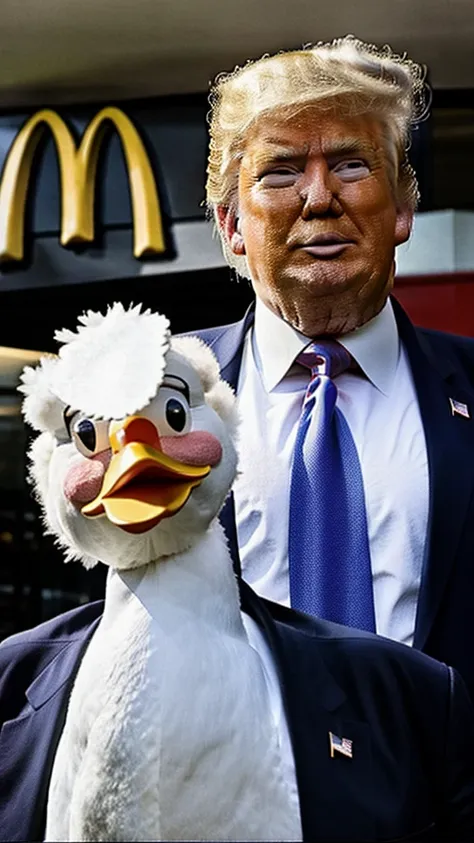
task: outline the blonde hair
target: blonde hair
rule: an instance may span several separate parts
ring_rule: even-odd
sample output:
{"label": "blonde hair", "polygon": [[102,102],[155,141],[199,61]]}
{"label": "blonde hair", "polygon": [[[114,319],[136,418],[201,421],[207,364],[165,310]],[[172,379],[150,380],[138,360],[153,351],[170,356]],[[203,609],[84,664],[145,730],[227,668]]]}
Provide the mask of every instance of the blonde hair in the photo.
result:
{"label": "blonde hair", "polygon": [[[384,140],[388,171],[397,203],[415,210],[419,199],[417,180],[407,156],[412,128],[426,116],[429,108],[429,89],[425,82],[426,68],[393,52],[389,46],[378,48],[349,35],[332,42],[306,46],[299,50],[264,56],[217,78],[210,92],[210,145],[207,174],[206,195],[208,211],[215,216],[218,205],[236,210],[240,162],[243,156],[250,127],[263,115],[274,113],[280,117],[290,118],[303,108],[313,105],[322,110],[334,110],[338,115],[351,116],[370,114],[380,122]],[[245,258],[239,258],[232,253],[223,230],[218,227],[226,259],[241,274],[249,276]]]}

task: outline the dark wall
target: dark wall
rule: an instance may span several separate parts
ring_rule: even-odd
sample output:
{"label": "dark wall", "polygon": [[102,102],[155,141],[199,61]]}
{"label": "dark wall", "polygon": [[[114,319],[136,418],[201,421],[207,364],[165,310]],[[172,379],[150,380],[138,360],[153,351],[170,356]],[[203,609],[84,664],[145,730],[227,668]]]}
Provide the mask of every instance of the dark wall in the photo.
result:
{"label": "dark wall", "polygon": [[75,328],[78,315],[89,309],[103,311],[114,301],[120,301],[125,305],[142,303],[147,307],[165,313],[170,320],[172,331],[176,333],[235,321],[241,317],[252,298],[251,288],[248,282],[239,279],[226,268],[202,271],[122,279],[107,283],[101,282],[16,291],[3,292],[0,297],[0,345],[44,351],[56,351],[53,335],[54,330],[64,327]]}

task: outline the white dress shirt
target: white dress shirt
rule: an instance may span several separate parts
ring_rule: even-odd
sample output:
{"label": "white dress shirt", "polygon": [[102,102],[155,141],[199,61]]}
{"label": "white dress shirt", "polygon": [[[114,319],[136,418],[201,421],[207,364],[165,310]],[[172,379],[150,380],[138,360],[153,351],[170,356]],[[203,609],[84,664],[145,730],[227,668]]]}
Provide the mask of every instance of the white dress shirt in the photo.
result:
{"label": "white dress shirt", "polygon": [[[345,416],[355,442],[361,466],[366,504],[377,632],[409,645],[413,643],[417,604],[428,519],[429,482],[425,437],[408,359],[400,340],[391,304],[388,300],[381,313],[361,328],[338,339],[359,365],[362,371],[345,373],[335,379],[338,392],[337,405]],[[292,455],[309,372],[294,361],[310,340],[278,317],[257,299],[255,326],[246,336],[237,392],[241,419],[238,476],[234,488],[237,533],[244,579],[262,596],[289,606],[288,545],[289,496]]]}

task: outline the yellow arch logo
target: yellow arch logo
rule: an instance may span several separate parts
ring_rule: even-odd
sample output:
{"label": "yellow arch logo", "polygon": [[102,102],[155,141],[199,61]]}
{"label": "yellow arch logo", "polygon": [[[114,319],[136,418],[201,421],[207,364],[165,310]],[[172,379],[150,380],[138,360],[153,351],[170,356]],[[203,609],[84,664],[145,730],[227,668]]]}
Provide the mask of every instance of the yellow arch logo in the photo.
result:
{"label": "yellow arch logo", "polygon": [[157,254],[165,252],[165,241],[159,200],[154,175],[143,143],[134,125],[124,112],[115,107],[106,107],[95,116],[88,126],[78,147],[71,132],[62,118],[52,110],[44,109],[29,118],[16,137],[5,161],[0,189],[0,262],[23,260],[24,250],[25,209],[30,176],[34,155],[43,131],[49,128],[56,146],[60,170],[61,194],[61,245],[66,246],[76,243],[91,243],[94,239],[94,204],[98,157],[108,122],[112,123],[120,138],[125,158],[130,186],[134,231],[134,257],[139,258],[147,254]]}

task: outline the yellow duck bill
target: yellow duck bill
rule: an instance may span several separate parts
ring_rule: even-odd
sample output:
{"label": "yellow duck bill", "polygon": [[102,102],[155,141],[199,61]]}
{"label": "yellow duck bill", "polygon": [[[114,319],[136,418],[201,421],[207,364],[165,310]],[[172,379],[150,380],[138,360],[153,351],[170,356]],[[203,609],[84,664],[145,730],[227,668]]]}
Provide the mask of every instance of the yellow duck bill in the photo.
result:
{"label": "yellow duck bill", "polygon": [[85,517],[96,517],[104,514],[115,525],[130,533],[141,533],[151,529],[164,518],[174,515],[185,505],[192,491],[210,472],[212,466],[194,466],[179,462],[150,446],[139,442],[130,442],[119,453],[114,454],[105,475],[100,493],[95,499],[82,507],[81,512]]}

